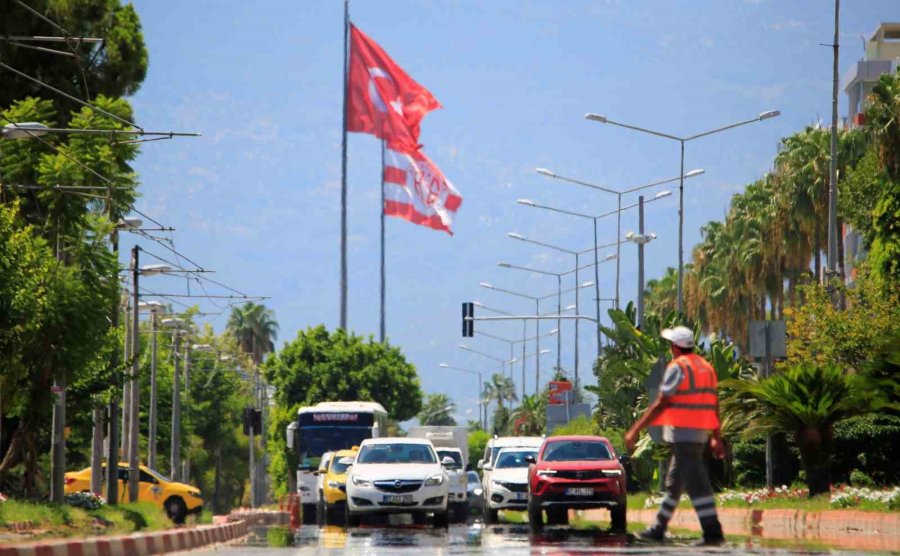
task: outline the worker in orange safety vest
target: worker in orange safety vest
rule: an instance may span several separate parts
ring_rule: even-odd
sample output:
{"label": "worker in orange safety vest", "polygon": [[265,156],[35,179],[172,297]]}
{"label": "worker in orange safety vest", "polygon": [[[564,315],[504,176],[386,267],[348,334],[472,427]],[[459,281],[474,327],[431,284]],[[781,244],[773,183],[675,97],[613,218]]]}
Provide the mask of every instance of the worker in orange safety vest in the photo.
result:
{"label": "worker in orange safety vest", "polygon": [[637,535],[643,540],[661,541],[682,494],[686,490],[697,514],[703,531],[703,538],[698,545],[720,545],[725,541],[716,510],[714,497],[704,456],[707,444],[716,458],[724,458],[724,447],[721,436],[718,404],[716,372],[706,360],[693,352],[695,335],[688,327],[678,326],[661,332],[662,338],[668,340],[673,358],[665,371],[658,396],[626,434],[624,440],[627,450],[632,451],[640,431],[649,426],[662,426],[663,441],[672,445],[672,456],[666,477],[666,494],[658,512],[655,525]]}

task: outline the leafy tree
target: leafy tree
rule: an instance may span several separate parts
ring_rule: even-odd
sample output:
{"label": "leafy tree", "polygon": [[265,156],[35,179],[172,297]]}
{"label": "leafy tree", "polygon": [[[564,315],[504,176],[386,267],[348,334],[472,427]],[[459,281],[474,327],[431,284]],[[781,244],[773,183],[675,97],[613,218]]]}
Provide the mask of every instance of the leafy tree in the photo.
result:
{"label": "leafy tree", "polygon": [[494,373],[488,382],[484,385],[483,398],[489,402],[496,401],[499,408],[503,407],[505,402],[512,402],[517,400],[517,396],[515,392],[515,385],[511,378],[498,373]]}
{"label": "leafy tree", "polygon": [[451,426],[455,426],[456,422],[451,414],[455,409],[455,405],[451,399],[446,395],[441,393],[435,394],[428,394],[417,417],[421,425],[426,426],[438,425]]}
{"label": "leafy tree", "polygon": [[237,340],[242,352],[250,355],[252,359],[257,365],[261,363],[265,355],[275,349],[274,342],[277,338],[279,326],[275,320],[273,311],[260,304],[249,302],[241,306],[232,308],[227,327]]}
{"label": "leafy tree", "polygon": [[538,436],[542,434],[546,423],[546,416],[547,394],[542,395],[537,394],[529,396],[525,396],[522,400],[521,404],[510,413],[510,432],[516,435]]}
{"label": "leafy tree", "polygon": [[506,407],[498,406],[495,410],[491,422],[491,430],[494,435],[500,436],[505,435],[510,423],[510,412]]}
{"label": "leafy tree", "polygon": [[[36,51],[10,41],[0,41],[0,57],[5,63],[62,91],[77,98],[88,99],[101,95],[119,97],[132,94],[137,91],[146,74],[148,55],[144,42],[139,18],[133,4],[122,5],[118,0],[30,0],[27,4],[63,27],[70,37],[99,37],[104,39],[103,44],[88,44],[70,40],[66,43],[40,45],[71,53],[75,58]],[[60,36],[64,33],[27,10],[13,0],[0,0],[0,35],[15,36],[33,35],[42,36]],[[32,96],[50,96],[50,91],[7,70],[0,70],[5,74],[0,92],[0,106],[8,106],[17,100]],[[70,113],[78,111],[79,105],[56,94],[54,104],[60,115],[60,124],[68,122]]]}
{"label": "leafy tree", "polygon": [[784,433],[790,435],[800,452],[810,496],[830,492],[830,466],[833,449],[834,425],[847,418],[876,412],[890,405],[884,390],[884,385],[856,373],[846,373],[835,364],[819,365],[808,362],[802,362],[762,380],[756,378],[732,380],[728,386],[733,393],[723,400],[723,411],[738,419],[743,419],[742,435],[745,439],[767,434]]}
{"label": "leafy tree", "polygon": [[468,437],[469,464],[473,469],[477,468],[477,462],[483,458],[486,446],[491,436],[488,432],[479,429],[477,430],[471,430]]}
{"label": "leafy tree", "polygon": [[[278,407],[285,408],[310,405],[323,401],[375,401],[384,406],[391,418],[401,422],[413,417],[422,409],[422,392],[414,366],[407,362],[399,348],[386,343],[375,342],[371,337],[366,340],[356,335],[339,329],[331,333],[322,325],[298,332],[296,339],[285,344],[281,350],[269,357],[263,367],[266,381],[276,388],[275,400]],[[282,448],[285,422],[280,429],[276,429],[276,420],[272,418],[268,438],[270,443],[269,452],[272,456],[270,471],[276,492],[285,489],[292,456]]]}

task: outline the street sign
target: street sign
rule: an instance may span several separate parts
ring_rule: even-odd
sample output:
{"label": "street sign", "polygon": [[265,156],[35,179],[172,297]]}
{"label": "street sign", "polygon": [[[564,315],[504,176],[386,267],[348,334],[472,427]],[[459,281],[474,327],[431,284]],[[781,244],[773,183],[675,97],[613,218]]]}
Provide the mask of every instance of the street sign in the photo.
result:
{"label": "street sign", "polygon": [[758,321],[750,321],[748,330],[749,342],[749,352],[751,357],[756,357],[763,358],[767,357],[778,359],[786,357],[786,328],[785,321],[781,320],[770,321],[772,320]]}

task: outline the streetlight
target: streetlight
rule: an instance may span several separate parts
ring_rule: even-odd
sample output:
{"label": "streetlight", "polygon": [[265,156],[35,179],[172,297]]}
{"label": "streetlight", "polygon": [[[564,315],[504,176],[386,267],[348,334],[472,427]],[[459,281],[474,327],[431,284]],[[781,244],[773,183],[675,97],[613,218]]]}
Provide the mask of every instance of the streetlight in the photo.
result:
{"label": "streetlight", "polygon": [[44,124],[36,122],[24,122],[20,123],[7,123],[0,131],[5,139],[24,139],[44,136],[49,133],[60,134],[99,135],[116,136],[120,135],[137,136],[150,136],[170,138],[177,137],[198,137],[202,134],[190,132],[163,132],[136,130],[93,129],[63,128],[52,128]]}
{"label": "streetlight", "polygon": [[472,348],[464,344],[459,344],[458,347],[463,350],[470,352],[495,361],[500,363],[501,367],[501,372],[505,374],[505,365],[507,362],[507,360],[500,358],[494,356],[480,351]]}
{"label": "streetlight", "polygon": [[637,297],[638,305],[637,309],[638,313],[637,318],[639,327],[643,330],[644,320],[644,246],[657,237],[656,233],[644,234],[643,196],[639,196],[639,231],[637,235],[633,232],[628,232],[625,236],[627,240],[634,242],[638,248],[638,288]]}
{"label": "streetlight", "polygon": [[173,329],[173,344],[172,348],[174,369],[173,377],[171,438],[170,445],[170,470],[173,480],[179,481],[181,464],[180,455],[181,409],[181,373],[179,367],[179,359],[178,355],[181,337],[189,326],[187,322],[180,318],[168,318],[161,321],[163,327]]}
{"label": "streetlight", "polygon": [[[683,169],[678,177],[662,179],[651,183],[629,188],[621,191],[614,190],[603,186],[564,176],[559,175],[549,170],[542,168],[537,168],[537,173],[545,176],[594,189],[616,195],[617,199],[617,209],[615,212],[617,219],[616,235],[617,241],[620,241],[621,235],[621,225],[622,199],[623,195],[650,188],[660,185],[676,181],[680,181],[683,183],[684,178],[690,178],[703,174],[705,171],[701,169],[692,170],[685,174]],[[619,308],[619,302],[620,264],[619,259],[616,265],[616,285],[615,290],[616,304],[616,308]],[[617,243],[616,248],[616,255],[621,256],[620,248],[622,243]]]}
{"label": "streetlight", "polygon": [[[684,175],[684,159],[685,143],[720,132],[748,124],[762,121],[779,116],[781,111],[771,110],[760,113],[756,117],[685,137],[677,136],[611,120],[601,114],[589,113],[584,116],[588,120],[600,123],[613,125],[680,142],[680,173]],[[684,184],[682,178],[679,184],[679,223],[678,234],[679,238],[677,296],[677,307],[679,311],[683,311],[683,244],[684,200]]]}
{"label": "streetlight", "polygon": [[151,335],[151,370],[150,383],[151,389],[149,413],[148,440],[148,454],[147,465],[152,469],[156,469],[157,443],[156,444],[157,432],[158,383],[157,379],[158,357],[157,326],[159,316],[165,313],[165,307],[161,302],[153,300],[139,302],[138,309],[150,313]]}
{"label": "streetlight", "polygon": [[480,418],[482,424],[482,428],[487,430],[485,405],[483,399],[482,389],[483,385],[482,375],[482,371],[475,371],[450,365],[442,362],[438,366],[442,368],[455,370],[477,375],[478,377],[478,394]]}
{"label": "streetlight", "polygon": [[[541,297],[529,295],[511,290],[496,287],[489,283],[485,282],[479,282],[481,287],[513,296],[531,300],[535,302],[535,316],[539,315],[540,309],[540,303]],[[535,349],[537,353],[540,349],[540,320],[535,320],[536,345]],[[540,368],[540,361],[538,357],[536,361],[536,393],[539,386]],[[527,333],[527,321],[523,319],[523,338]],[[525,381],[523,376],[523,397],[524,395],[524,387]],[[523,358],[523,375],[525,363]]]}
{"label": "streetlight", "polygon": [[[638,204],[629,205],[617,210],[597,215],[591,215],[574,211],[553,207],[536,203],[528,199],[518,199],[518,204],[534,208],[538,208],[548,210],[559,213],[592,220],[593,226],[594,242],[594,246],[595,302],[597,324],[597,357],[600,357],[601,351],[600,306],[599,275],[598,246],[597,221],[602,218],[616,214],[622,211],[637,207]],[[656,194],[648,203],[665,198],[671,195],[671,191],[663,191]],[[614,245],[618,246],[621,240],[618,238]],[[615,306],[619,306],[617,297]],[[608,255],[607,260],[611,260]]]}

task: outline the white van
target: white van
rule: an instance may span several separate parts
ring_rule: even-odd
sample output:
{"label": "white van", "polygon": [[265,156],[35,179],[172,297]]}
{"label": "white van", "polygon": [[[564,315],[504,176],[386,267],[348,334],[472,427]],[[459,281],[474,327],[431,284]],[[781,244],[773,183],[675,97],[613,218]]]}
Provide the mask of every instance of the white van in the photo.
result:
{"label": "white van", "polygon": [[495,437],[489,440],[486,446],[483,458],[479,461],[478,466],[482,471],[482,485],[485,496],[485,502],[483,505],[483,519],[485,524],[491,524],[496,523],[497,519],[498,509],[493,507],[488,503],[489,499],[488,494],[490,491],[492,470],[498,454],[502,448],[531,448],[538,449],[542,444],[545,438],[535,436],[529,437],[522,436],[518,437]]}

